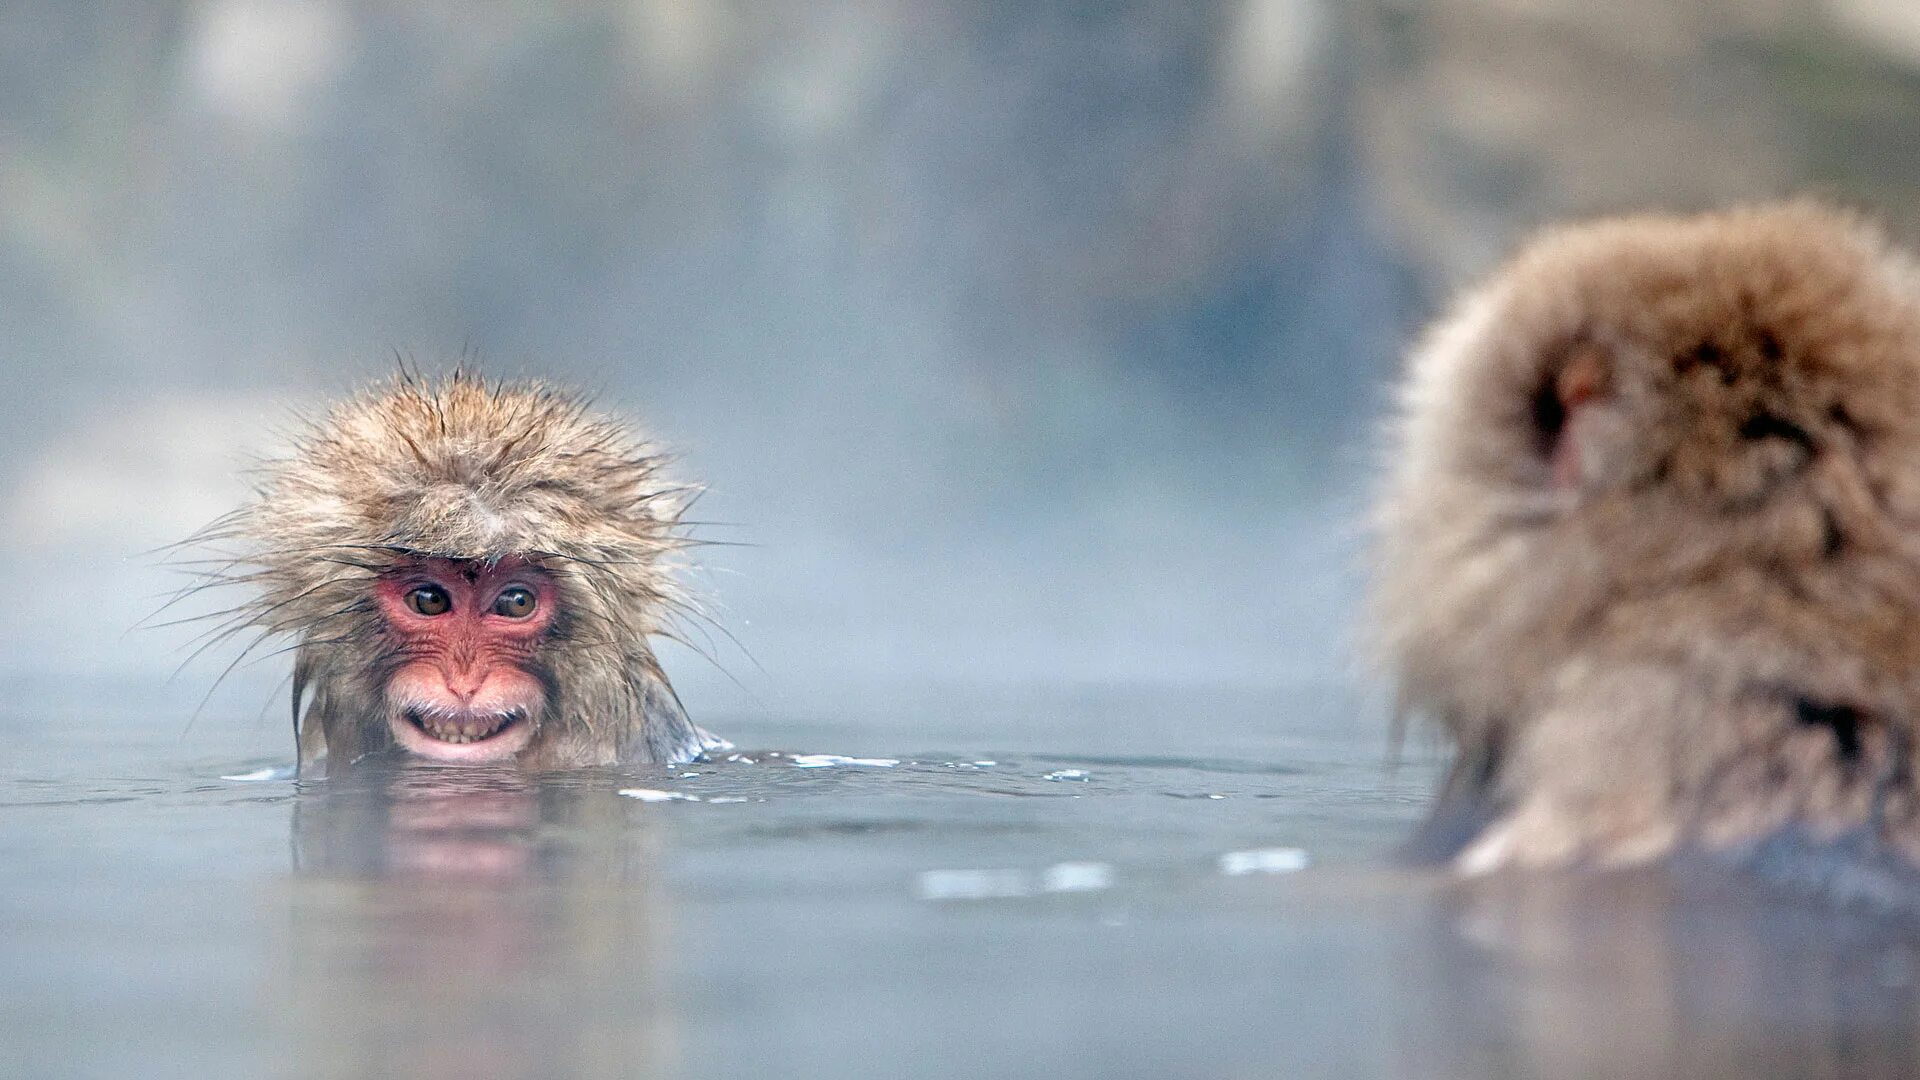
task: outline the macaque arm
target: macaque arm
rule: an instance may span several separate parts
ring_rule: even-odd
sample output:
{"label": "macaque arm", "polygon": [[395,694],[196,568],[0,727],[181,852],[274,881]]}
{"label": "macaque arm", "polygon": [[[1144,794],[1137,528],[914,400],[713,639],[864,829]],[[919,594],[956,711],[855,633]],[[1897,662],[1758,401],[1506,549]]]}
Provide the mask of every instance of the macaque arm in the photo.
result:
{"label": "macaque arm", "polygon": [[1631,865],[1670,853],[1679,838],[1675,764],[1679,732],[1701,730],[1691,721],[1709,722],[1730,703],[1715,701],[1703,688],[1687,685],[1675,672],[1654,665],[1599,665],[1605,676],[1560,673],[1555,696],[1530,725],[1512,735],[1512,745],[1483,796],[1491,810],[1483,827],[1456,857],[1455,866],[1466,873],[1483,873],[1511,867],[1538,867],[1573,864]]}
{"label": "macaque arm", "polygon": [[1401,852],[1404,857],[1425,864],[1450,861],[1499,817],[1496,783],[1500,775],[1504,734],[1489,732],[1478,745],[1458,751],[1427,818]]}

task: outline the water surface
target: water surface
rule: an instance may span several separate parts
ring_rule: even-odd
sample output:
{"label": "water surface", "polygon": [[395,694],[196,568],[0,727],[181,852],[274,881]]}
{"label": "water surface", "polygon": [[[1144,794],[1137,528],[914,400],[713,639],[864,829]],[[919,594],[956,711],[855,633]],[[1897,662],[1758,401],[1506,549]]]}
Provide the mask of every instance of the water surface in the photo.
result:
{"label": "water surface", "polygon": [[[0,1073],[11,1076],[817,1077],[1692,1076],[1896,1076],[1915,1072],[1916,954],[1900,928],[1707,883],[1648,877],[1451,884],[1388,859],[1434,780],[1427,754],[1390,767],[1385,732],[1350,695],[1326,688],[1267,691],[1125,689],[908,695],[826,717],[751,715],[724,724],[742,760],[533,778],[493,769],[411,768],[326,780],[221,780],[279,762],[198,757],[174,713],[74,705],[76,688],[18,685],[0,728],[13,748],[0,768]],[[861,765],[764,753],[755,745],[868,759]]]}

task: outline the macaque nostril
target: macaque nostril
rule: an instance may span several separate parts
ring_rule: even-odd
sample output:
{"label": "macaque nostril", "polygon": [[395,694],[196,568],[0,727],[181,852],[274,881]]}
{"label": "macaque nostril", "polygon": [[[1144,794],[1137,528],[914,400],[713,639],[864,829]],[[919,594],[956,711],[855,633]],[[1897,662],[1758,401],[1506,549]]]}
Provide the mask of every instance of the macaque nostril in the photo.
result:
{"label": "macaque nostril", "polygon": [[445,678],[445,685],[450,694],[464,704],[470,702],[477,694],[486,681],[484,674],[468,673],[448,674]]}

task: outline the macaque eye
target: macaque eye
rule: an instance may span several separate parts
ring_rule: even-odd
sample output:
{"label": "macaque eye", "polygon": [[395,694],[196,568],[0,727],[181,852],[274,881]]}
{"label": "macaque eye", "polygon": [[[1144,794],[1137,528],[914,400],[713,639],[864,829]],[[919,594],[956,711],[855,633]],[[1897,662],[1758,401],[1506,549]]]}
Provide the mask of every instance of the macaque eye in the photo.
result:
{"label": "macaque eye", "polygon": [[408,607],[422,616],[436,616],[446,613],[451,607],[451,599],[445,590],[438,586],[429,584],[416,587],[406,594],[405,601]]}
{"label": "macaque eye", "polygon": [[524,618],[532,613],[536,605],[535,595],[529,590],[522,587],[512,587],[503,591],[496,599],[492,609],[495,614],[511,618]]}

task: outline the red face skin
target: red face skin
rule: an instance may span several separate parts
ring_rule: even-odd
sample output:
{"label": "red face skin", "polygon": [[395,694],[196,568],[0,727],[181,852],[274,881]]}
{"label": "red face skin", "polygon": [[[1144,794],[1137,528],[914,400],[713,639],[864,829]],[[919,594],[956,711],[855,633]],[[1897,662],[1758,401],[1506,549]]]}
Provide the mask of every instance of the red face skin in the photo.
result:
{"label": "red face skin", "polygon": [[425,558],[385,575],[375,587],[376,602],[402,660],[385,685],[389,725],[397,744],[415,755],[446,762],[484,762],[508,759],[529,745],[546,701],[543,685],[530,671],[532,657],[554,618],[558,597],[549,574],[517,558],[494,563]]}

